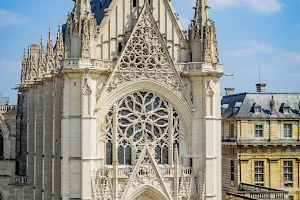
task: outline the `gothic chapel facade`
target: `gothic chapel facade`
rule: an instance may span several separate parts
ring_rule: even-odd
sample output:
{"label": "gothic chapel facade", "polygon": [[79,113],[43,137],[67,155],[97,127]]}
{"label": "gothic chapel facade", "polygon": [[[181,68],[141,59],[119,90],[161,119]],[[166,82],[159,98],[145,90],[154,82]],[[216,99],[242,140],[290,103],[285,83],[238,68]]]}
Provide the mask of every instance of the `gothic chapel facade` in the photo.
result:
{"label": "gothic chapel facade", "polygon": [[24,53],[19,99],[20,115],[21,154],[18,158],[19,173],[28,176],[28,183],[19,199],[50,200],[68,199],[99,200],[198,200],[202,199],[221,200],[221,124],[220,101],[220,79],[223,75],[223,68],[219,61],[215,24],[209,17],[207,0],[197,0],[194,19],[191,24],[188,34],[182,30],[179,21],[179,15],[175,13],[170,0],[74,0],[74,8],[68,16],[67,23],[58,30],[56,43],[53,47],[50,30],[45,52],[43,41],[38,45],[31,45],[27,53]]}

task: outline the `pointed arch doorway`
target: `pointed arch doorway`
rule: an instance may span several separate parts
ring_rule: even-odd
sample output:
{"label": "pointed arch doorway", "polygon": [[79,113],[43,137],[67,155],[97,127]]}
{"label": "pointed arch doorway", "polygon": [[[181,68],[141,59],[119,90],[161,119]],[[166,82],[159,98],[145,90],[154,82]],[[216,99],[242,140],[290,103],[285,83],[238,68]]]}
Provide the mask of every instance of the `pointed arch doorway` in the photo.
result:
{"label": "pointed arch doorway", "polygon": [[142,193],[137,197],[132,200],[160,200],[154,196],[154,195],[147,191],[146,191]]}

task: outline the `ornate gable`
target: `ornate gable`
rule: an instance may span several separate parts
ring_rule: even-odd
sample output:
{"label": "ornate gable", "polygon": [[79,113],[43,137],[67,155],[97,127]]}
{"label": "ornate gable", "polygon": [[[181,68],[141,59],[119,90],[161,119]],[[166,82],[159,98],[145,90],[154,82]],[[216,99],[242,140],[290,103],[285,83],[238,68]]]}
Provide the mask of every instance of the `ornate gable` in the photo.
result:
{"label": "ornate gable", "polygon": [[148,3],[146,3],[144,7],[129,39],[109,79],[104,91],[109,93],[116,89],[118,86],[123,85],[132,81],[147,80],[151,80],[162,84],[182,97],[182,93],[186,98],[187,102],[190,102],[180,77],[174,65],[153,17]]}
{"label": "ornate gable", "polygon": [[147,185],[155,188],[160,190],[163,194],[169,198],[167,199],[171,199],[171,195],[169,194],[162,176],[159,171],[159,170],[148,143],[146,143],[142,151],[137,163],[135,167],[128,183],[124,191],[121,199],[125,199],[127,193],[132,189],[136,189]]}

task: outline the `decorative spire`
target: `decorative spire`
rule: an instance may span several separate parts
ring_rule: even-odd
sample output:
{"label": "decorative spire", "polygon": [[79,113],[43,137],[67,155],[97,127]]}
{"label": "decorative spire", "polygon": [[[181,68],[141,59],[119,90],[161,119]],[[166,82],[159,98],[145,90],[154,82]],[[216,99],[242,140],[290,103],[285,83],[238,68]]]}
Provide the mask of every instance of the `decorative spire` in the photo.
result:
{"label": "decorative spire", "polygon": [[74,2],[74,6],[73,13],[77,15],[79,19],[85,18],[84,17],[86,13],[91,13],[91,7],[90,0],[73,0]]}
{"label": "decorative spire", "polygon": [[195,10],[194,20],[198,22],[200,22],[200,23],[203,27],[208,19],[209,21],[209,7],[207,1],[208,0],[197,0],[196,5],[194,8]]}
{"label": "decorative spire", "polygon": [[39,62],[38,60],[39,66],[39,75],[41,75],[45,73],[46,72],[45,65],[45,60],[46,62],[44,47],[43,36],[41,36],[41,38],[39,50]]}
{"label": "decorative spire", "polygon": [[60,22],[58,22],[58,27],[57,38],[55,48],[56,46],[55,51],[55,57],[57,62],[61,61],[64,57],[64,45],[62,32],[62,28]]}
{"label": "decorative spire", "polygon": [[55,64],[54,59],[54,55],[52,43],[51,29],[49,29],[48,38],[47,46],[46,61],[46,67],[47,71],[49,71],[54,70]]}
{"label": "decorative spire", "polygon": [[22,66],[21,79],[22,84],[25,80],[26,73],[27,67],[27,58],[26,49],[24,49],[22,62]]}
{"label": "decorative spire", "polygon": [[189,32],[189,38],[191,45],[193,62],[218,63],[219,63],[218,44],[216,36],[216,32],[215,23],[210,19],[209,14],[209,8],[207,0],[197,0],[196,5],[194,8],[195,10],[194,20],[192,21]]}
{"label": "decorative spire", "polygon": [[47,54],[51,53],[52,52],[53,52],[52,37],[51,29],[49,28],[48,36],[47,49]]}

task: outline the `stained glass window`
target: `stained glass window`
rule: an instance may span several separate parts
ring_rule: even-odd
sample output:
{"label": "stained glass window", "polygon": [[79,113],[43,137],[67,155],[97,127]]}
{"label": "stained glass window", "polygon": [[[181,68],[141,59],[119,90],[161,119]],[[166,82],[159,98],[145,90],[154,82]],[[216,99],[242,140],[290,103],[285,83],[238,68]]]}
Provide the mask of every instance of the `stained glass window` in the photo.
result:
{"label": "stained glass window", "polygon": [[[137,160],[145,143],[147,143],[155,147],[155,158],[158,164],[168,164],[169,147],[179,148],[179,136],[182,132],[179,116],[175,109],[166,100],[155,94],[150,92],[135,92],[118,101],[117,116],[117,129],[118,161],[120,165],[131,165],[132,160]],[[113,121],[112,108],[106,117],[106,137],[107,141],[106,148],[106,162],[110,166],[112,162],[112,133]],[[169,132],[171,129],[173,133],[173,143],[170,147],[169,140]],[[135,147],[134,158],[132,158],[132,147]],[[169,127],[171,123],[174,127]]]}

